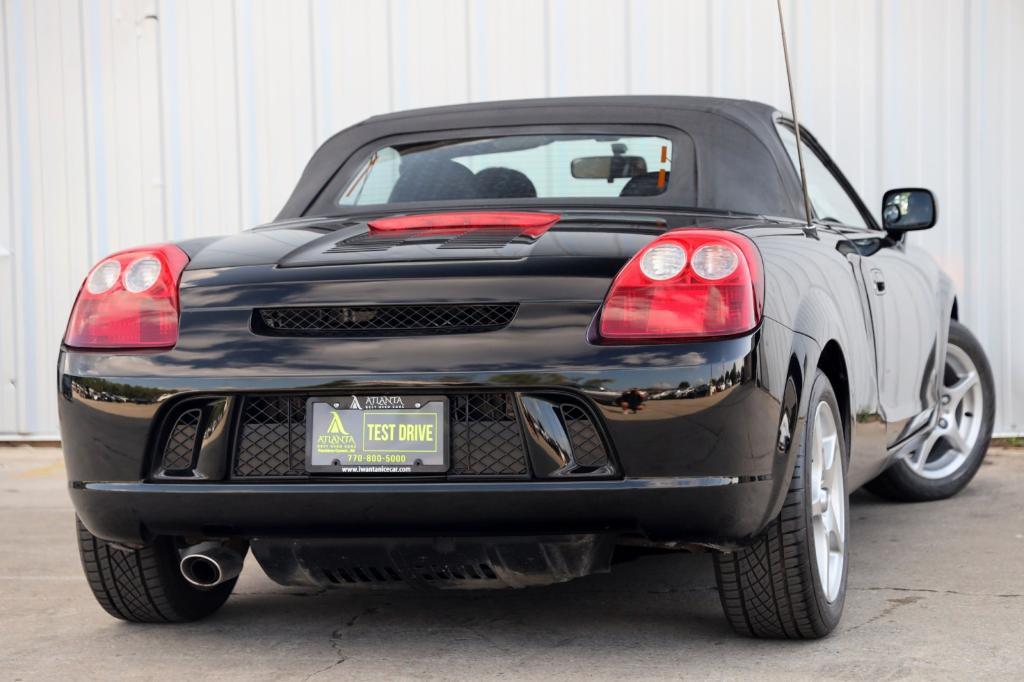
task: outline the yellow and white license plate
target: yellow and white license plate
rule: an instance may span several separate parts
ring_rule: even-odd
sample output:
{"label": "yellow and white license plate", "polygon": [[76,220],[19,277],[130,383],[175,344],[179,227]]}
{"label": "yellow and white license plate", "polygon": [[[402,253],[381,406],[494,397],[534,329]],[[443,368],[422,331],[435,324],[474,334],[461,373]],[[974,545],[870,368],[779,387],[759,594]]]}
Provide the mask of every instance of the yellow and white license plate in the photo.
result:
{"label": "yellow and white license plate", "polygon": [[434,473],[447,471],[449,464],[447,436],[447,399],[442,396],[374,395],[348,395],[335,397],[311,398],[307,401],[306,420],[307,437],[306,470],[313,473],[394,474]]}

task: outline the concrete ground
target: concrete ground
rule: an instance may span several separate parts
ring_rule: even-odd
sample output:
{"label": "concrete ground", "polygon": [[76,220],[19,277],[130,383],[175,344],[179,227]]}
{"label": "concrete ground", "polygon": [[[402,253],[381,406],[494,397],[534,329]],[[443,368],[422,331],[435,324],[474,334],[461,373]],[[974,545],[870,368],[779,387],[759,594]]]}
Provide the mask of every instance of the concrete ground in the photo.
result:
{"label": "concrete ground", "polygon": [[704,678],[829,677],[874,680],[896,678],[1022,678],[1024,661],[1024,452],[992,451],[973,485],[954,500],[918,505],[889,504],[861,492],[853,501],[851,582],[843,622],[834,636],[819,642],[761,642],[734,637],[720,613],[710,560],[706,554],[650,557],[618,567],[614,573],[547,588],[497,593],[317,593],[273,585],[249,559],[234,596],[215,617],[195,625],[136,626],[111,619],[94,602],[80,571],[59,450],[0,447],[0,679],[167,678],[192,679],[367,678],[507,678],[514,679],[699,677]]}

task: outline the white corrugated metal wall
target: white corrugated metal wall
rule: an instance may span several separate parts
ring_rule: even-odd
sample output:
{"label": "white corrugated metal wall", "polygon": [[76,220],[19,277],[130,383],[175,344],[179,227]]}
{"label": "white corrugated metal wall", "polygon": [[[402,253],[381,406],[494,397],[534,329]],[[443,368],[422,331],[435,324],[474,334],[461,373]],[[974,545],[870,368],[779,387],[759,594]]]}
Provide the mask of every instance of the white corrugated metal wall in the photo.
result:
{"label": "white corrugated metal wall", "polygon": [[[109,252],[130,245],[236,231],[273,217],[315,146],[333,132],[376,112],[464,101],[563,95],[641,93],[702,94],[759,99],[788,110],[774,0],[375,0],[164,0],[2,0],[0,175],[0,439],[56,435],[54,372],[57,348],[72,299],[89,265]],[[912,237],[935,255],[958,284],[962,318],[976,331],[991,355],[999,391],[998,433],[1024,433],[1024,361],[1013,352],[1024,347],[1024,268],[1017,267],[1024,241],[1012,207],[1024,197],[1024,2],[1017,0],[786,0],[802,119],[834,155],[871,206],[888,185],[922,185],[936,190],[942,205],[938,228]]]}

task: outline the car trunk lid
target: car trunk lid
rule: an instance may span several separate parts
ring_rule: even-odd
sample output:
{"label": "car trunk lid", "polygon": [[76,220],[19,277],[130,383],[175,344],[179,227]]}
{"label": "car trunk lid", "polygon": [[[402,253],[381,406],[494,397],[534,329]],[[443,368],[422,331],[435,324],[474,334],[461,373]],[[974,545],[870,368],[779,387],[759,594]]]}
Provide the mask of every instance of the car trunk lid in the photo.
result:
{"label": "car trunk lid", "polygon": [[658,212],[562,211],[558,220],[542,229],[523,224],[499,225],[425,228],[416,221],[430,222],[430,213],[404,217],[416,219],[400,229],[373,229],[380,215],[319,219],[276,224],[218,240],[191,254],[192,259],[182,279],[182,305],[208,307],[235,306],[259,308],[271,306],[337,304],[360,305],[388,305],[449,302],[474,303],[500,303],[554,300],[601,301],[614,275],[644,245],[669,229],[711,225],[725,229],[751,224],[749,218]]}

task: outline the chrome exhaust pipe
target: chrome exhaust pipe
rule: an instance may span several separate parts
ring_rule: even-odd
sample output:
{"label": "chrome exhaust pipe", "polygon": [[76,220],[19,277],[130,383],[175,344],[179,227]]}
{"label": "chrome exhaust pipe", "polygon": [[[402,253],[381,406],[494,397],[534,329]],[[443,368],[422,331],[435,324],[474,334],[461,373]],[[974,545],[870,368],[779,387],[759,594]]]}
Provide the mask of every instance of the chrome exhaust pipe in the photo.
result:
{"label": "chrome exhaust pipe", "polygon": [[204,588],[213,588],[236,577],[240,574],[243,563],[243,556],[236,551],[216,542],[207,542],[187,548],[183,552],[179,567],[182,574],[186,581],[197,587]]}

